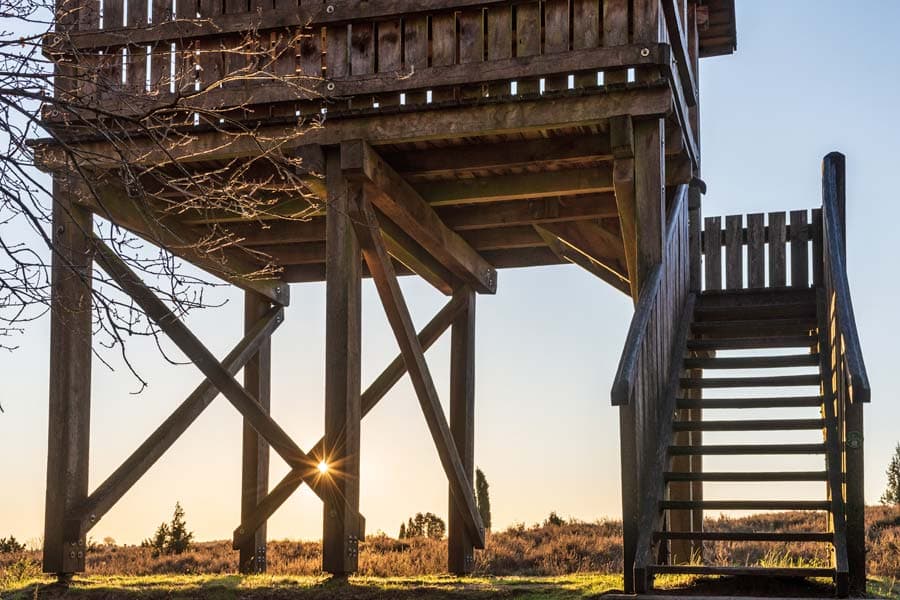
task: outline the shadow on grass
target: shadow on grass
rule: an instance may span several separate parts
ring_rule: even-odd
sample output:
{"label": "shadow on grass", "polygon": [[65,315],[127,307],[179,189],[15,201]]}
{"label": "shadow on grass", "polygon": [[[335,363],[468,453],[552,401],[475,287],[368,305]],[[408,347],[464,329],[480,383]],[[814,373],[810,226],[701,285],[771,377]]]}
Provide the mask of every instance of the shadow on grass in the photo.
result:
{"label": "shadow on grass", "polygon": [[594,597],[611,590],[617,582],[615,577],[600,575],[577,575],[566,577],[523,577],[457,578],[449,576],[398,578],[345,578],[222,575],[212,576],[96,577],[76,577],[68,588],[54,584],[34,583],[0,593],[0,600],[83,598],[95,600],[139,598],[143,600],[170,599],[226,600],[239,599],[360,600],[478,600],[484,599],[573,600]]}

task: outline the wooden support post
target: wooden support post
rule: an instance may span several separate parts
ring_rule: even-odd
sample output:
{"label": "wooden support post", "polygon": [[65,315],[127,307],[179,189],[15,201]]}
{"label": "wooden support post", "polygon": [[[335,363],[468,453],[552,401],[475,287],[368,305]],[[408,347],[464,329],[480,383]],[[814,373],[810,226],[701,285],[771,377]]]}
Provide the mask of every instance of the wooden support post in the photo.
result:
{"label": "wooden support post", "polygon": [[74,509],[86,499],[88,492],[92,314],[91,307],[92,247],[91,243],[92,221],[91,214],[74,203],[70,186],[64,177],[56,176],[53,183],[52,231],[54,250],[51,261],[51,330],[49,384],[49,425],[43,568],[44,572],[55,573],[64,581],[71,573],[85,571],[85,534],[71,517]]}
{"label": "wooden support post", "polygon": [[[241,516],[242,521],[256,509],[257,505],[266,495],[268,491],[269,459],[269,446],[259,435],[248,420],[244,418],[243,427]],[[258,402],[266,412],[270,412],[271,386],[271,341],[267,338],[244,367],[244,387]],[[242,573],[261,573],[266,571],[266,525],[264,523],[247,537],[239,549],[239,567]],[[245,333],[249,334],[257,324],[271,309],[271,304],[267,299],[256,293],[248,291],[245,295]]]}
{"label": "wooden support post", "polygon": [[665,229],[665,163],[664,159],[665,123],[664,119],[637,120],[634,125],[635,181],[635,227],[637,242],[637,280],[638,290],[642,288],[648,273],[663,259],[663,233]]}
{"label": "wooden support post", "polygon": [[341,576],[356,572],[358,564],[359,524],[356,517],[359,507],[360,429],[361,416],[360,403],[361,257],[348,206],[361,194],[362,184],[348,182],[341,171],[341,150],[333,149],[327,152],[326,179],[328,194],[326,209],[326,299],[326,357],[324,461],[328,466],[325,484],[323,543],[323,570]]}
{"label": "wooden support post", "polygon": [[[475,361],[475,308],[476,296],[474,291],[467,289],[458,293],[465,295],[466,307],[453,323],[451,333],[450,398],[450,430],[468,479],[469,487],[473,486],[474,468],[474,419],[475,397],[474,383]],[[464,515],[465,507],[454,495],[451,488],[449,495],[448,532],[448,571],[458,575],[470,573],[474,567],[474,546],[467,532]]]}

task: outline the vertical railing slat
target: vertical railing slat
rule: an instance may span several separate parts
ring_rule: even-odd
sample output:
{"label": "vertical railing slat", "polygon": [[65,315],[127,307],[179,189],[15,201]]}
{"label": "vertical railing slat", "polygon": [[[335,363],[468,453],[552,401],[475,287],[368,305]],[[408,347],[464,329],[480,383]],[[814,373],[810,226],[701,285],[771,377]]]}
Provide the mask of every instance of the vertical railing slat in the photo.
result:
{"label": "vertical railing slat", "polygon": [[[512,57],[513,40],[512,31],[512,8],[508,6],[493,6],[488,8],[487,19],[487,53],[489,61],[508,59]],[[490,84],[488,90],[489,96],[506,96],[510,94],[510,81],[502,81]]]}
{"label": "vertical railing slat", "polygon": [[[543,0],[545,30],[544,35],[544,54],[566,53],[569,49],[569,0]],[[568,74],[548,76],[545,80],[545,90],[549,91],[564,90],[568,88]]]}
{"label": "vertical railing slat", "polygon": [[[599,47],[601,40],[600,20],[601,0],[572,0],[573,12],[572,33],[573,37],[572,44],[574,50],[589,49]],[[598,79],[597,71],[575,73],[574,84],[576,88],[596,87]]]}
{"label": "vertical railing slat", "polygon": [[[457,50],[456,33],[456,13],[442,13],[431,16],[432,43],[431,56],[432,66],[444,66],[456,64],[456,54]],[[432,91],[432,101],[437,103],[454,100],[456,96],[456,90],[452,88],[442,88]]]}
{"label": "vertical railing slat", "polygon": [[782,212],[769,213],[769,234],[768,238],[769,250],[769,287],[786,287],[786,214]]}
{"label": "vertical railing slat", "polygon": [[795,287],[809,287],[808,265],[809,257],[809,238],[807,228],[808,215],[806,210],[796,210],[790,212],[791,285]]}
{"label": "vertical railing slat", "polygon": [[726,243],[726,288],[730,290],[739,289],[743,288],[743,228],[741,215],[731,215],[726,217],[725,241]]}
{"label": "vertical railing slat", "polygon": [[[477,64],[483,62],[485,53],[484,18],[484,12],[482,8],[461,11],[458,18],[459,24],[459,64]],[[479,98],[483,96],[482,85],[465,86],[460,91],[461,98]]]}
{"label": "vertical railing slat", "polygon": [[[403,35],[404,67],[406,72],[412,74],[421,72],[428,68],[428,18],[423,15],[415,15],[403,19]],[[405,93],[406,104],[411,105],[426,104],[426,91],[415,91]]]}
{"label": "vertical railing slat", "polygon": [[[516,44],[516,57],[522,57],[541,55],[541,4],[537,1],[529,1],[515,6]],[[517,95],[537,94],[539,90],[539,80],[535,78],[524,78],[517,81]]]}
{"label": "vertical railing slat", "polygon": [[[377,22],[377,42],[378,46],[377,61],[377,72],[397,76],[402,67],[402,56],[401,23],[398,19]],[[400,94],[395,92],[378,95],[377,100],[380,106],[384,107],[400,105]]]}
{"label": "vertical railing slat", "polygon": [[754,289],[765,288],[765,215],[762,213],[747,214],[747,235],[748,257],[748,287]]}
{"label": "vertical railing slat", "polygon": [[[625,45],[629,43],[629,0],[603,0],[603,46],[608,47]],[[604,71],[604,85],[625,83],[627,79],[627,70],[622,69]]]}
{"label": "vertical railing slat", "polygon": [[722,290],[722,280],[721,273],[722,269],[721,250],[721,217],[706,217],[704,220],[704,243],[705,265],[705,289],[710,290]]}

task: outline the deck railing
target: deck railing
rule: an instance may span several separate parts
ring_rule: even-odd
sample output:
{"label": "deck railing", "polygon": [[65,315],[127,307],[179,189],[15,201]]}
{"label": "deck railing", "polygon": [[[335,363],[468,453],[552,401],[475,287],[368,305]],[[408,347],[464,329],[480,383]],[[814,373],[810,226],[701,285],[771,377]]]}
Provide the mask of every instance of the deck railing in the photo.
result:
{"label": "deck railing", "polygon": [[656,482],[649,480],[647,475],[659,458],[658,445],[660,426],[671,422],[674,406],[673,380],[677,385],[680,369],[678,353],[685,343],[691,294],[690,285],[688,203],[688,185],[679,187],[668,215],[663,258],[651,271],[641,291],[612,387],[612,404],[620,407],[625,570],[626,578],[631,578],[636,558],[641,563],[639,531],[655,529],[642,524],[647,519],[653,519],[655,514],[653,498],[657,498]]}
{"label": "deck railing", "polygon": [[697,104],[692,62],[696,61],[696,44],[689,44],[686,1],[674,0],[401,0],[389,3],[370,0],[94,0],[64,0],[57,34],[48,37],[47,50],[73,61],[77,71],[94,80],[80,92],[117,111],[142,112],[153,106],[169,106],[188,96],[191,109],[279,104],[274,115],[317,114],[327,98],[331,112],[348,108],[374,110],[491,97],[532,95],[627,82],[627,69],[651,66],[677,80],[675,87],[687,106]]}

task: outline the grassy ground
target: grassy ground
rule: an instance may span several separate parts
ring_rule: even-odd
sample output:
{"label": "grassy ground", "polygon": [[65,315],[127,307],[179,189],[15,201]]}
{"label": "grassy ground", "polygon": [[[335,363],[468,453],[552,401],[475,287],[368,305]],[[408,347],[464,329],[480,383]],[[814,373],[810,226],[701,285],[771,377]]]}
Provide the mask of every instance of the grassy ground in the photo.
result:
{"label": "grassy ground", "polygon": [[[621,576],[604,574],[578,574],[555,577],[485,577],[457,578],[449,576],[430,576],[390,578],[354,577],[344,581],[312,576],[248,576],[220,575],[94,576],[76,578],[67,591],[52,585],[48,579],[37,578],[0,591],[1,600],[25,600],[34,598],[137,599],[145,600],[172,599],[230,600],[237,599],[362,600],[476,600],[492,598],[534,600],[572,600],[597,597],[621,590]],[[804,597],[828,597],[831,591],[826,583],[784,583],[773,589],[759,590],[758,582],[667,577],[657,580],[656,587],[680,595],[688,593],[741,595],[750,593]],[[900,600],[900,582],[875,577],[869,584],[869,597]]]}

